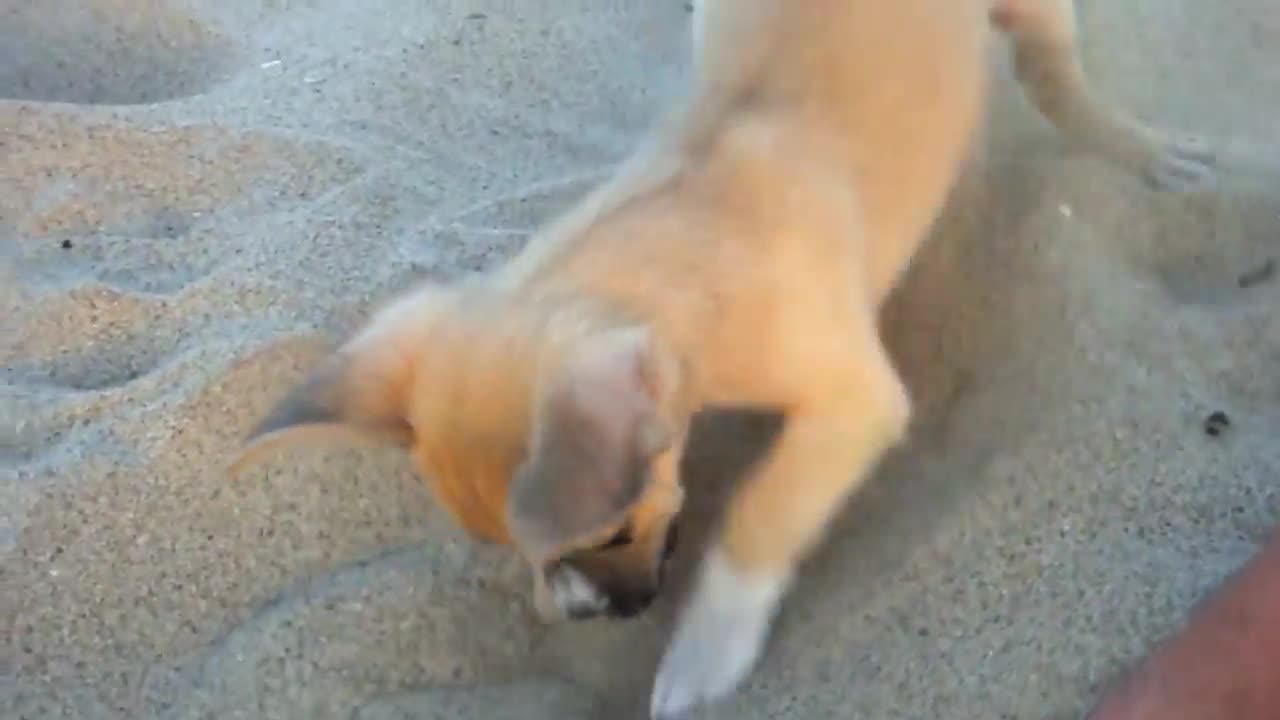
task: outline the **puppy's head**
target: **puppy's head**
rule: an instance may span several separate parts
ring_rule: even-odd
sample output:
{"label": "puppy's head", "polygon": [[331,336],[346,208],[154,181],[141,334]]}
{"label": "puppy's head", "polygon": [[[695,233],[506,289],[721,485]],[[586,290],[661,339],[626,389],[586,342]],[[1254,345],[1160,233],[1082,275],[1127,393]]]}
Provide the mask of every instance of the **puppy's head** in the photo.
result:
{"label": "puppy's head", "polygon": [[676,519],[684,498],[677,476],[681,419],[670,410],[669,398],[675,378],[674,366],[659,351],[642,328],[610,331],[581,342],[545,381],[536,398],[528,455],[514,475],[506,507],[507,525],[516,544],[534,567],[536,605],[546,619],[583,619],[601,615],[624,618],[644,612],[658,594],[677,541]]}
{"label": "puppy's head", "polygon": [[[453,316],[449,327],[466,322],[468,333],[441,332],[438,321],[453,307],[451,290],[426,287],[383,310],[365,330],[324,361],[266,415],[231,466],[231,472],[274,446],[344,436],[394,444],[411,451],[420,471],[440,491],[437,500],[469,529],[492,539],[509,539],[534,568],[535,605],[546,621],[604,615],[627,617],[643,611],[657,594],[675,543],[674,520],[684,499],[677,477],[679,431],[668,406],[676,373],[643,329],[605,331],[546,354],[531,346],[526,357],[502,343],[485,344],[486,325]],[[533,381],[512,383],[506,369],[533,376]],[[525,400],[509,404],[512,388],[523,388]],[[545,355],[556,359],[538,364]]]}

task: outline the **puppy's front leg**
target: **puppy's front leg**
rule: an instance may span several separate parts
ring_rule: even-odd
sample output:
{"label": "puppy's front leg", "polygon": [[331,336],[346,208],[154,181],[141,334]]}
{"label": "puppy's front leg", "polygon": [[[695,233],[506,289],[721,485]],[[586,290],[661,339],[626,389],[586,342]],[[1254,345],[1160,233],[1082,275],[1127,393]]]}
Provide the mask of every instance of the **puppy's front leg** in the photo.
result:
{"label": "puppy's front leg", "polygon": [[651,717],[662,720],[680,717],[697,704],[714,701],[733,692],[754,667],[767,638],[776,609],[788,590],[796,564],[820,541],[832,516],[864,481],[883,454],[904,436],[910,414],[909,397],[871,326],[847,356],[814,358],[813,365],[837,369],[829,371],[795,368],[807,385],[788,402],[786,427],[769,456],[761,462],[731,501],[720,537],[703,562],[689,602],[678,621],[673,638],[659,669],[651,701]]}

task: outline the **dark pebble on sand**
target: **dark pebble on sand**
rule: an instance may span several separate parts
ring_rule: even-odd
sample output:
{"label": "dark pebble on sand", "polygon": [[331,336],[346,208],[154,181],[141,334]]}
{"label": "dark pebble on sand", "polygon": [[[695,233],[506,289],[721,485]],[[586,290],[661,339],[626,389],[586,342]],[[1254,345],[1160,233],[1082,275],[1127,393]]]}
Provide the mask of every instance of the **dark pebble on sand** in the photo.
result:
{"label": "dark pebble on sand", "polygon": [[1215,411],[1208,416],[1204,422],[1204,432],[1209,435],[1214,437],[1218,436],[1228,428],[1231,423],[1229,417],[1223,411]]}
{"label": "dark pebble on sand", "polygon": [[1274,258],[1269,258],[1263,263],[1254,269],[1242,274],[1238,279],[1238,286],[1242,289],[1247,289],[1265,283],[1274,277],[1276,269],[1276,262]]}

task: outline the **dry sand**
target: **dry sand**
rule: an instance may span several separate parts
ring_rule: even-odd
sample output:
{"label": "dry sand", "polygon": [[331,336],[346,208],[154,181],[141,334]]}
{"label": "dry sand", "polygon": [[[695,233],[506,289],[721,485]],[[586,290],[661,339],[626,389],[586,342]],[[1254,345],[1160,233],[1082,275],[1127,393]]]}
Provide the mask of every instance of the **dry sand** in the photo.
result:
{"label": "dry sand", "polygon": [[[674,595],[640,621],[542,627],[532,620],[524,571],[502,550],[470,543],[438,509],[399,453],[358,447],[286,454],[229,483],[219,469],[252,422],[325,349],[382,299],[420,276],[451,277],[497,263],[624,156],[687,71],[687,15],[681,2],[400,0],[0,0],[0,312],[3,318],[0,489],[4,637],[0,713],[4,718],[642,718]],[[1077,718],[1111,675],[1172,627],[1203,592],[1242,563],[1280,513],[1280,281],[1238,282],[1280,254],[1280,6],[1273,0],[1096,0],[1082,5],[1086,63],[1102,92],[1165,126],[1204,133],[1225,152],[1222,185],[1211,194],[1162,196],[1062,143],[1020,97],[999,44],[991,56],[998,78],[990,135],[885,323],[921,410],[911,445],[895,455],[840,521],[787,606],[767,659],[741,694],[705,718]],[[768,438],[769,421],[714,418],[699,429],[689,466],[695,524],[743,461]],[[1207,437],[1201,420],[1216,409],[1232,418],[1226,433]]]}

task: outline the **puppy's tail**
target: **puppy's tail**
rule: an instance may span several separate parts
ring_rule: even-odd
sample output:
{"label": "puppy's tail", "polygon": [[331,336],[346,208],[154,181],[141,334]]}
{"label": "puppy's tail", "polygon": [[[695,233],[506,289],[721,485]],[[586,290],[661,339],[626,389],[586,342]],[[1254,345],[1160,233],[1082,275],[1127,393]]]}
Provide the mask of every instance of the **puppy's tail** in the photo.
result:
{"label": "puppy's tail", "polygon": [[423,347],[431,316],[438,308],[443,288],[425,287],[382,310],[365,330],[314,369],[307,377],[278,401],[247,437],[244,444],[226,468],[231,475],[238,474],[245,466],[273,448],[300,442],[311,443],[336,440],[350,440],[409,447],[414,436],[406,415],[419,350]]}

